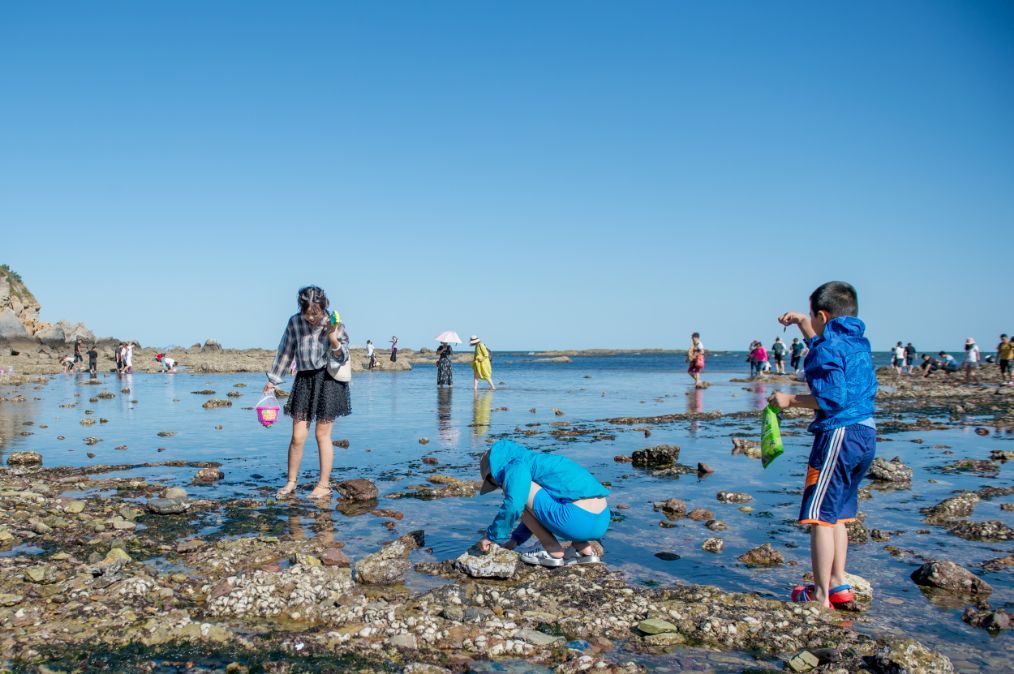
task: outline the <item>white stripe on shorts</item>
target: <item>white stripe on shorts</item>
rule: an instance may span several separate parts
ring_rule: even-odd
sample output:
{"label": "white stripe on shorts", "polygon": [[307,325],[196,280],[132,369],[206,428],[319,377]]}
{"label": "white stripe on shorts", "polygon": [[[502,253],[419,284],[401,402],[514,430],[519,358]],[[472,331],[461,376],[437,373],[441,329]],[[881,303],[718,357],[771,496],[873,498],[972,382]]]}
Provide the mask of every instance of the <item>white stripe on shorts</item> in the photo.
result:
{"label": "white stripe on shorts", "polygon": [[809,512],[809,519],[819,520],[820,509],[834,472],[834,468],[845,434],[845,427],[840,427],[835,429],[829,441],[829,445],[817,484]]}

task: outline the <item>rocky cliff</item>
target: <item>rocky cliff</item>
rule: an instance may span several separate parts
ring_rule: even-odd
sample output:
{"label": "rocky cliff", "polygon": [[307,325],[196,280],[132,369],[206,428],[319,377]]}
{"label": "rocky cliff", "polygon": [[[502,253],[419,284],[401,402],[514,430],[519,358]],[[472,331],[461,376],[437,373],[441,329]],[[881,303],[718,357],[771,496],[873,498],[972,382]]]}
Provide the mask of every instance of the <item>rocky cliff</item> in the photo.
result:
{"label": "rocky cliff", "polygon": [[18,273],[5,264],[0,264],[0,339],[17,339],[32,338],[44,342],[67,343],[79,338],[88,342],[96,340],[94,335],[83,323],[73,324],[63,320],[53,324],[39,321],[40,304],[26,286]]}

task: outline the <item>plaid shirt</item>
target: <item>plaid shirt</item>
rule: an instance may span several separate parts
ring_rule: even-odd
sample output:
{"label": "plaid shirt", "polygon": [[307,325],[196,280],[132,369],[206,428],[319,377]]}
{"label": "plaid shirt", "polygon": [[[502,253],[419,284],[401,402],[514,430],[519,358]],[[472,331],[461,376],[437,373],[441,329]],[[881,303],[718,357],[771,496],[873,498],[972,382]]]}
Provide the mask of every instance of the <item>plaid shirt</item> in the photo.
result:
{"label": "plaid shirt", "polygon": [[[298,313],[289,318],[271,370],[267,375],[268,380],[275,385],[282,384],[284,372],[288,369],[290,363],[294,360],[297,370],[302,371],[317,370],[326,366],[330,347],[328,323],[318,326],[313,326],[303,319],[302,314]],[[338,323],[342,333],[339,337],[340,353],[334,354],[343,363],[349,356],[348,348],[349,338],[343,323]]]}

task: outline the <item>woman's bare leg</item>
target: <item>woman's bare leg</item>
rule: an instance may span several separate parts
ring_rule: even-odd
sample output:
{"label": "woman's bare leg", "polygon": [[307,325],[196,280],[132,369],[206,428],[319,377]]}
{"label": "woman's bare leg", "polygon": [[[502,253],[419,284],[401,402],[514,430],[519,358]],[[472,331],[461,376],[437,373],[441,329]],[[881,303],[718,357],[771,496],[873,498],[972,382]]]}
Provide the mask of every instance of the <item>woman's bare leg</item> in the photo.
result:
{"label": "woman's bare leg", "polygon": [[534,516],[527,506],[522,514],[522,521],[537,538],[540,542],[545,550],[552,556],[558,558],[562,558],[564,554],[564,549],[560,543]]}
{"label": "woman's bare leg", "polygon": [[309,428],[309,422],[293,419],[293,428],[288,451],[288,472],[286,485],[278,491],[277,496],[281,497],[291,494],[296,488],[303,451]]}
{"label": "woman's bare leg", "polygon": [[319,451],[320,477],[316,487],[308,497],[312,499],[324,498],[330,496],[331,491],[330,482],[330,476],[333,465],[333,442],[331,437],[333,421],[325,423],[318,421],[315,434]]}

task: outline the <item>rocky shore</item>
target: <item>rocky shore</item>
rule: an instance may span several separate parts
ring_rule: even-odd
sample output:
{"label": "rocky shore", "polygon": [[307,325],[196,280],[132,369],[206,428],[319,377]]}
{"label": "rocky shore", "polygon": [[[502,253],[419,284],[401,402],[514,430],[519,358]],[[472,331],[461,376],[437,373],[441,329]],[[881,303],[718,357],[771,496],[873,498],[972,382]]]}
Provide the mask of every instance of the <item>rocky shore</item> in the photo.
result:
{"label": "rocky shore", "polygon": [[[466,672],[484,660],[518,661],[559,671],[638,672],[651,656],[678,651],[728,652],[756,671],[870,672],[924,674],[953,671],[949,659],[908,639],[875,639],[848,628],[849,614],[690,584],[653,588],[628,585],[622,575],[603,566],[578,566],[549,570],[518,564],[515,553],[500,549],[484,557],[471,550],[456,561],[409,563],[414,550],[425,546],[425,532],[409,532],[359,560],[349,560],[340,541],[308,540],[258,531],[260,519],[252,515],[266,505],[252,500],[204,500],[144,479],[108,476],[125,466],[97,466],[84,469],[44,468],[38,456],[26,455],[0,472],[0,647],[0,668],[31,670],[45,664],[48,670],[149,669],[157,662],[183,660],[205,671],[302,671],[306,667],[349,667],[359,671]],[[226,513],[235,521],[230,536],[195,537],[203,522]],[[405,574],[426,574],[438,581],[430,590],[410,590]],[[215,466],[177,463],[198,472]]]}

